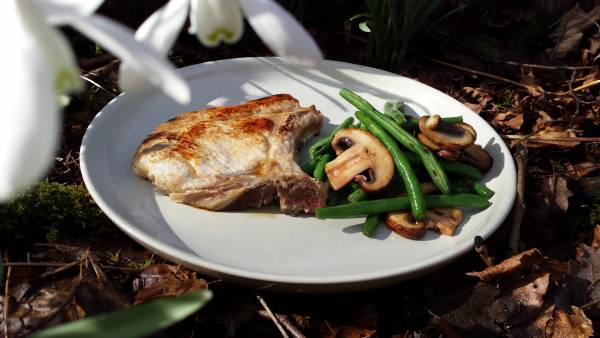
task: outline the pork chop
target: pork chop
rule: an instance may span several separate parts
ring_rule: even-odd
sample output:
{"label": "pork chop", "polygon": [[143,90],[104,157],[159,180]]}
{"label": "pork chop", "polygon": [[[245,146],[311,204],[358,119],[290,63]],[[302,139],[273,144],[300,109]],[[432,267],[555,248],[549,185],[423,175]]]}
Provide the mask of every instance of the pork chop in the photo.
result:
{"label": "pork chop", "polygon": [[158,126],[138,147],[133,159],[133,169],[138,175],[151,181],[158,191],[168,194],[172,200],[208,210],[224,210],[260,207],[279,199],[281,211],[292,215],[300,212],[313,213],[316,208],[324,206],[327,195],[327,185],[305,174],[294,160],[298,145],[319,132],[323,121],[323,115],[312,106],[306,108],[300,107],[298,100],[287,94],[279,94],[260,99],[249,101],[236,106],[219,107],[183,113]]}

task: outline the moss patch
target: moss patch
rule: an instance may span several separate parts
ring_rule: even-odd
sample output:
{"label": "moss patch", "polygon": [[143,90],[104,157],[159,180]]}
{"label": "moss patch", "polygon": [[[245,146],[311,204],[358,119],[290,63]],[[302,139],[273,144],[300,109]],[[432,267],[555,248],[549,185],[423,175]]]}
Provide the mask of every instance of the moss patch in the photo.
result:
{"label": "moss patch", "polygon": [[25,243],[40,242],[51,242],[62,241],[66,239],[82,239],[94,241],[118,231],[110,221],[102,212],[94,202],[83,185],[77,184],[64,184],[53,182],[45,181],[16,198],[8,204],[0,205],[0,242],[4,248],[14,248]]}

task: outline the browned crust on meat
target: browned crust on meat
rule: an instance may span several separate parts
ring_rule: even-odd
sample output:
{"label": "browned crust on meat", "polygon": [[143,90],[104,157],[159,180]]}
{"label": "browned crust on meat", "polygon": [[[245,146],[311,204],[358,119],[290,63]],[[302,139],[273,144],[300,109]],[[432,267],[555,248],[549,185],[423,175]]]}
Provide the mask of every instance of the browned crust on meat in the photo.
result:
{"label": "browned crust on meat", "polygon": [[[277,94],[271,96],[246,102],[238,105],[211,108],[183,113],[158,126],[142,143],[136,151],[134,162],[145,149],[156,146],[157,142],[168,142],[171,146],[169,150],[171,154],[180,156],[188,160],[195,156],[195,141],[207,133],[208,128],[218,120],[240,119],[240,125],[230,137],[242,137],[242,134],[247,134],[269,132],[273,127],[273,122],[267,118],[252,116],[262,110],[286,104],[293,107],[299,107],[299,102],[289,94]],[[314,106],[297,113],[316,112]]]}

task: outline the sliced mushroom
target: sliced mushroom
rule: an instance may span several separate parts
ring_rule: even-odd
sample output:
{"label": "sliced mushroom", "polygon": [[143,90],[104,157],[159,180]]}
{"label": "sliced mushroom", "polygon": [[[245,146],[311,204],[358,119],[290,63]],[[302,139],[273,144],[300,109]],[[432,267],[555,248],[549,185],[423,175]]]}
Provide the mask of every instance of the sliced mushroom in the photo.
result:
{"label": "sliced mushroom", "polygon": [[394,165],[393,160],[390,154],[383,144],[375,137],[365,130],[354,128],[345,128],[336,133],[332,141],[332,146],[338,156],[336,159],[326,164],[325,171],[334,190],[339,190],[354,179],[358,182],[364,192],[375,192],[381,190],[389,184],[394,175]]}
{"label": "sliced mushroom", "polygon": [[409,212],[391,212],[386,215],[385,221],[389,229],[402,236],[409,239],[419,239],[423,237],[426,231],[426,226],[425,222],[417,222],[412,216]]}
{"label": "sliced mushroom", "polygon": [[436,153],[439,157],[455,161],[460,157],[461,153],[458,151],[443,148],[436,152]]}
{"label": "sliced mushroom", "polygon": [[402,236],[409,239],[419,239],[424,236],[426,230],[434,230],[444,235],[451,236],[455,233],[456,229],[460,224],[462,220],[463,214],[461,210],[456,208],[434,208],[427,211],[425,220],[420,222],[416,221],[409,212],[394,212],[386,214],[385,221],[389,229]]}
{"label": "sliced mushroom", "polygon": [[426,137],[440,146],[440,147],[458,150],[472,144],[475,140],[475,135],[471,134],[472,129],[465,128],[459,124],[450,124],[442,121],[441,117],[437,114],[432,116],[424,116],[419,119],[419,127],[421,131]]}
{"label": "sliced mushroom", "polygon": [[427,211],[426,216],[426,229],[434,230],[444,235],[453,236],[458,226],[462,220],[463,214],[461,210],[456,208],[434,208]]}
{"label": "sliced mushroom", "polygon": [[417,136],[419,141],[428,148],[433,151],[438,151],[442,149],[441,146],[434,142],[428,138],[422,133],[419,133]]}
{"label": "sliced mushroom", "polygon": [[484,150],[481,146],[473,144],[462,151],[458,160],[463,163],[471,165],[476,167],[485,172],[489,171],[493,164],[493,159],[486,150]]}
{"label": "sliced mushroom", "polygon": [[478,138],[477,137],[477,134],[474,128],[470,125],[466,123],[458,123],[454,125],[461,127],[473,135],[474,139]]}

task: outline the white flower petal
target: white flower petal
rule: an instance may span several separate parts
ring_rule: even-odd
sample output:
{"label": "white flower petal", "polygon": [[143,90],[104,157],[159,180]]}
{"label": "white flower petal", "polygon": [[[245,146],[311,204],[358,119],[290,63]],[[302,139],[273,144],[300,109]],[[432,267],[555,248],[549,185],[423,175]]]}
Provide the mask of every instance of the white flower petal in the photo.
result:
{"label": "white flower petal", "polygon": [[25,26],[15,4],[23,0],[2,0],[0,7],[0,20],[10,28],[11,41],[10,53],[0,53],[0,72],[7,81],[0,81],[0,89],[3,107],[0,116],[0,203],[7,201],[20,191],[36,182],[48,169],[59,141],[60,133],[60,115],[52,88],[51,67],[47,61],[41,48]]}
{"label": "white flower petal", "polygon": [[83,15],[90,15],[94,13],[102,4],[105,0],[42,0],[55,6],[62,6],[69,7],[77,11]]}
{"label": "white flower petal", "polygon": [[[180,103],[189,103],[191,94],[189,87],[183,78],[175,72],[170,64],[148,46],[135,40],[132,33],[129,29],[122,25],[98,15],[93,15],[89,17],[84,17],[71,12],[66,21],[82,33],[100,44],[108,50],[119,57],[133,69],[137,74],[143,74],[150,83],[158,87],[175,100]],[[136,88],[130,88],[132,91]]]}
{"label": "white flower petal", "polygon": [[240,3],[251,26],[269,48],[276,54],[295,64],[303,66],[316,66],[323,58],[322,54],[316,43],[308,33],[297,20],[274,1],[270,0],[240,0]]}
{"label": "white flower petal", "polygon": [[184,23],[185,23],[189,10],[189,0],[170,0],[167,4],[150,16],[138,29],[135,34],[135,38],[150,45],[162,55],[165,55],[171,48],[179,34]]}
{"label": "white flower petal", "polygon": [[191,0],[190,27],[189,32],[196,35],[201,42],[206,46],[213,47],[219,45],[221,41],[232,44],[236,42],[242,37],[244,25],[241,9],[237,0]]}
{"label": "white flower petal", "polygon": [[[138,29],[135,34],[135,39],[149,45],[161,55],[165,56],[176,40],[188,15],[189,5],[189,0],[171,0],[171,1],[151,15]],[[147,82],[144,78],[144,74],[136,73],[128,63],[123,62],[120,67],[119,84],[122,89],[129,92],[137,90],[144,90],[147,86]]]}
{"label": "white flower petal", "polygon": [[57,94],[65,93],[71,91],[82,88],[82,82],[79,76],[79,69],[76,63],[74,55],[69,44],[62,34],[52,27],[45,23],[42,8],[38,7],[39,1],[31,0],[21,0],[16,3],[17,7],[21,14],[22,21],[26,30],[30,32],[40,46],[43,54],[49,63],[53,81],[53,87]]}

